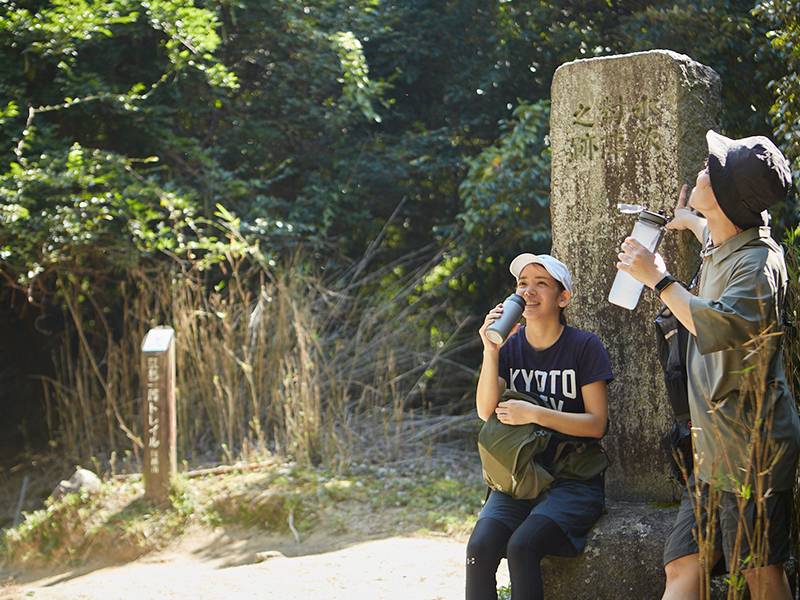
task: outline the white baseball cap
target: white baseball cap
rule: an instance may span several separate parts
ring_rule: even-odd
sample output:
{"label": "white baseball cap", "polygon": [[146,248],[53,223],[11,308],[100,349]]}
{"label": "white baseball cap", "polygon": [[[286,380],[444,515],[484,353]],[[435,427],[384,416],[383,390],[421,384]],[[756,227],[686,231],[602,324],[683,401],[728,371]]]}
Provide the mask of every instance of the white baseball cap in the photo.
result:
{"label": "white baseball cap", "polygon": [[533,263],[543,266],[554,279],[562,284],[567,291],[572,292],[572,280],[568,269],[565,264],[551,256],[546,254],[536,255],[529,253],[523,253],[516,257],[511,263],[509,268],[514,277],[518,279],[521,272],[526,266]]}

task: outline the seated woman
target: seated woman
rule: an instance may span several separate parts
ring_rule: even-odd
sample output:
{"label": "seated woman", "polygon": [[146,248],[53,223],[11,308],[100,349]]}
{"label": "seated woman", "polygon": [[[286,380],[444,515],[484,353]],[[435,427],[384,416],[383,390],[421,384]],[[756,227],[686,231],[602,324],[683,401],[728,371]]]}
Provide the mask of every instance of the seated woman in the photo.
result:
{"label": "seated woman", "polygon": [[[568,267],[551,256],[525,253],[515,258],[509,268],[517,280],[516,293],[525,298],[524,326],[516,324],[504,344],[495,344],[486,337],[486,330],[503,312],[502,304],[489,311],[479,332],[484,346],[482,366],[477,388],[476,401],[478,416],[486,422],[494,413],[503,424],[518,425],[532,423],[570,435],[600,439],[607,429],[607,385],[614,377],[605,348],[596,335],[568,326],[564,314],[572,294],[572,282]],[[543,599],[543,584],[540,571],[540,560],[544,555],[576,556],[583,550],[588,532],[602,514],[605,503],[602,474],[587,480],[557,479],[534,499],[517,499],[493,489],[483,508],[467,545],[466,600],[497,600],[496,572],[502,557],[507,556],[513,600]],[[500,400],[505,388],[540,395],[548,401],[552,409],[519,400]],[[554,435],[541,456],[542,465],[555,455],[557,441]]]}

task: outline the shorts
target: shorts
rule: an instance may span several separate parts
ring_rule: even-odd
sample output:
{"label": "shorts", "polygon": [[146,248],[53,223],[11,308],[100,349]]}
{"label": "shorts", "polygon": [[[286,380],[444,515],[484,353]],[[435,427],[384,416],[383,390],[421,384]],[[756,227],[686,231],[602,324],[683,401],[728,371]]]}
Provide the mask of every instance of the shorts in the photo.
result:
{"label": "shorts", "polygon": [[589,480],[556,480],[547,489],[534,499],[526,500],[519,500],[497,491],[492,491],[478,518],[492,518],[505,524],[511,531],[515,531],[529,515],[536,514],[544,515],[557,523],[574,547],[565,552],[555,555],[573,557],[579,555],[586,543],[588,533],[603,513],[605,506],[604,488],[601,475]]}
{"label": "shorts", "polygon": [[[792,490],[775,492],[764,501],[768,526],[768,556],[766,562],[753,557],[744,529],[741,534],[739,557],[741,569],[785,563],[791,556],[791,544],[790,535],[792,500]],[[681,557],[699,553],[699,547],[696,539],[697,525],[696,515],[693,505],[696,500],[696,486],[694,476],[691,476],[683,493],[678,515],[665,545],[664,558],[665,565]],[[723,553],[728,571],[732,569],[732,560],[735,550],[736,537],[740,521],[740,512],[735,494],[722,491],[720,495],[719,502],[714,514],[713,542],[715,550]],[[701,534],[707,535],[709,485],[701,482],[701,499],[702,503]],[[751,532],[756,522],[756,500],[750,499],[744,506],[744,521]]]}

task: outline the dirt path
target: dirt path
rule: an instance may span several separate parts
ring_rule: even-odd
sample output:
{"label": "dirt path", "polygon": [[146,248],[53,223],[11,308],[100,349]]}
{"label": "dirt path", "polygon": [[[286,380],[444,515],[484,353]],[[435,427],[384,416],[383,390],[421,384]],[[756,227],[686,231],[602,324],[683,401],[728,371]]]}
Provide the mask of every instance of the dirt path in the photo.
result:
{"label": "dirt path", "polygon": [[[122,565],[89,565],[78,570],[55,573],[20,572],[0,574],[0,600],[40,599],[45,600],[206,600],[290,599],[350,600],[357,598],[380,600],[461,600],[464,596],[464,563],[466,539],[440,535],[422,535],[365,540],[345,540],[328,537],[310,538],[298,544],[292,539],[255,532],[206,532],[198,530],[188,535],[173,547]],[[257,563],[256,554],[265,551],[281,552],[278,556]],[[501,565],[499,580],[502,585],[508,582],[505,566]]]}

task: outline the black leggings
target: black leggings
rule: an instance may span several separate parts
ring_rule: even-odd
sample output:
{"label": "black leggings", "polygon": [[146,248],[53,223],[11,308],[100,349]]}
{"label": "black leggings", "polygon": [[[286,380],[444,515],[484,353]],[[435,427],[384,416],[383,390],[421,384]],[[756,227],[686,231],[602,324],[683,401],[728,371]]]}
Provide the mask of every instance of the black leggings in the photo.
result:
{"label": "black leggings", "polygon": [[466,600],[497,600],[496,572],[502,557],[507,557],[511,583],[511,600],[542,600],[544,596],[540,565],[541,558],[548,554],[566,554],[573,547],[566,535],[551,518],[541,515],[531,515],[514,531],[500,521],[490,518],[483,518],[478,521],[467,543]]}

